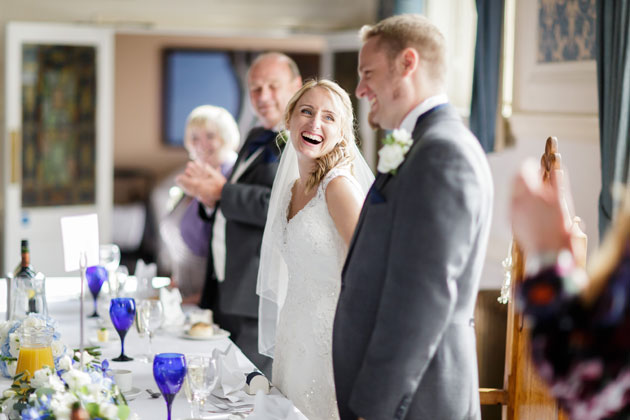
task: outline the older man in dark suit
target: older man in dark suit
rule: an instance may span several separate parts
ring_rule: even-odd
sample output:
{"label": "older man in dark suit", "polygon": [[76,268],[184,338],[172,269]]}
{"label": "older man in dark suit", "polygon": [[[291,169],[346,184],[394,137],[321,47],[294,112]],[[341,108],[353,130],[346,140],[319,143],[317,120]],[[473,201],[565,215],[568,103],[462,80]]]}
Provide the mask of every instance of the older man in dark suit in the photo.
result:
{"label": "older man in dark suit", "polygon": [[338,405],[342,419],[476,420],[480,418],[475,338],[472,319],[490,226],[493,192],[491,174],[484,154],[476,138],[464,125],[445,95],[445,56],[443,35],[428,20],[418,15],[400,15],[362,29],[363,44],[359,57],[360,82],[355,93],[370,100],[370,123],[388,129],[398,129],[379,153],[379,173],[367,197],[350,248],[342,276],[342,286],[333,329],[333,358]]}
{"label": "older man in dark suit", "polygon": [[256,286],[261,244],[267,213],[270,192],[277,169],[280,152],[276,139],[286,104],[302,84],[298,68],[289,56],[276,52],[260,55],[252,64],[248,73],[248,85],[250,101],[261,125],[251,130],[241,148],[231,175],[226,179],[217,171],[208,169],[197,193],[204,205],[200,210],[201,217],[209,216],[213,224],[211,239],[211,251],[207,269],[205,285],[200,306],[214,310],[216,322],[231,333],[231,338],[259,369],[270,376],[271,359],[258,354],[258,297],[256,293]]}

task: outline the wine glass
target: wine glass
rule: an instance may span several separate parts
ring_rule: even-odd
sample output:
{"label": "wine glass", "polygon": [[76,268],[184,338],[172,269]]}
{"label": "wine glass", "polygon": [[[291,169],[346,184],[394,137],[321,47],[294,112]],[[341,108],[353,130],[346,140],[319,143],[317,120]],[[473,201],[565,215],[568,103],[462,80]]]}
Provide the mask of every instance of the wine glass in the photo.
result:
{"label": "wine glass", "polygon": [[189,356],[187,359],[187,368],[186,381],[192,398],[193,412],[193,417],[200,418],[201,416],[200,410],[216,384],[218,378],[217,371],[217,360],[208,356]]}
{"label": "wine glass", "polygon": [[97,312],[97,299],[103,284],[107,279],[107,271],[104,267],[100,266],[91,266],[86,269],[86,275],[88,286],[93,297],[94,305],[94,313],[88,317],[93,318],[98,318],[99,316]]}
{"label": "wine glass", "polygon": [[161,327],[164,320],[163,306],[161,302],[157,300],[144,300],[140,302],[138,310],[140,314],[138,318],[144,330],[149,335],[149,353],[141,358],[148,362],[153,361],[152,340],[157,330]]}
{"label": "wine glass", "polygon": [[187,371],[185,355],[178,353],[160,353],[155,356],[153,363],[153,374],[157,385],[166,400],[168,416],[168,420],[171,420],[171,411],[172,403],[177,393],[180,389],[183,383]]}
{"label": "wine glass", "polygon": [[118,289],[114,275],[114,274],[120,263],[121,257],[120,248],[114,244],[103,244],[99,246],[99,256],[100,264],[106,268],[108,273],[108,281],[110,294],[115,297],[118,293]]}
{"label": "wine glass", "polygon": [[119,357],[111,359],[114,361],[130,361],[134,359],[124,354],[124,339],[128,330],[134,322],[136,310],[135,300],[132,298],[113,298],[110,303],[110,317],[114,326],[120,337],[121,341],[121,353]]}

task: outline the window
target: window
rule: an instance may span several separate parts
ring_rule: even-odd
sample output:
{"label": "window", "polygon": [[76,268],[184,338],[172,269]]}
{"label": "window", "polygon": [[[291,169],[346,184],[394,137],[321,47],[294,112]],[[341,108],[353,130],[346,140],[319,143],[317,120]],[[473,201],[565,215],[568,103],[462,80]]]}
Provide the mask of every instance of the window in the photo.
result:
{"label": "window", "polygon": [[238,120],[242,98],[240,82],[232,64],[232,58],[230,53],[222,51],[183,49],[167,49],[164,53],[164,70],[163,79],[164,83],[163,106],[163,140],[166,144],[176,146],[183,146],[183,140],[186,120],[188,115],[195,107],[206,104],[224,107]]}

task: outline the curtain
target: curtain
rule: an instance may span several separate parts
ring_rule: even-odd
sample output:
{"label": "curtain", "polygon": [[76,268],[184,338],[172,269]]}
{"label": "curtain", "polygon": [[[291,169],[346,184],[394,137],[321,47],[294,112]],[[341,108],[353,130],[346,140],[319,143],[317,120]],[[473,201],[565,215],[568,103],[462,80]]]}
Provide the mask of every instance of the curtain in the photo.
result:
{"label": "curtain", "polygon": [[630,40],[629,36],[630,14],[629,0],[597,0],[597,46],[596,50],[599,108],[599,123],[602,187],[599,199],[599,233],[601,238],[609,226],[618,203],[613,198],[611,188],[615,182],[627,183],[629,156],[628,137],[630,110],[630,65],[629,54]]}
{"label": "curtain", "polygon": [[502,46],[502,37],[504,6],[504,0],[476,0],[477,14],[477,34],[476,41],[470,119],[470,129],[476,136],[487,153],[494,150],[498,97],[500,78],[500,65]]}
{"label": "curtain", "polygon": [[395,15],[409,13],[425,14],[425,4],[426,0],[380,0],[378,4],[378,16],[379,20]]}

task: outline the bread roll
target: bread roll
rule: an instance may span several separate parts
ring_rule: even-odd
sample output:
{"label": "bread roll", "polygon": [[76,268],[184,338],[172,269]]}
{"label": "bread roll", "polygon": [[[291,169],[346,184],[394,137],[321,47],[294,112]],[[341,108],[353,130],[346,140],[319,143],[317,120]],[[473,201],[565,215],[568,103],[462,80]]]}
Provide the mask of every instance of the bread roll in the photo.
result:
{"label": "bread roll", "polygon": [[195,322],[191,327],[188,332],[189,336],[200,337],[211,337],[214,333],[214,329],[212,325],[204,322]]}

